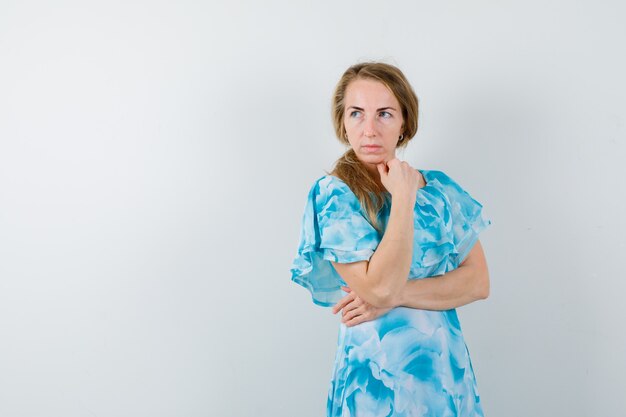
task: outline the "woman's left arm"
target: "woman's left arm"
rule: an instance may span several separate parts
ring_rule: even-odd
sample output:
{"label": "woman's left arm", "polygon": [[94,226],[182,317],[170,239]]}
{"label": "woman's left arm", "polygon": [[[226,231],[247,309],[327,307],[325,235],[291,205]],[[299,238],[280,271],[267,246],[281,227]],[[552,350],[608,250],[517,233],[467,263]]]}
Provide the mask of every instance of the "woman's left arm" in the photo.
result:
{"label": "woman's left arm", "polygon": [[[419,309],[430,310],[446,310],[462,306],[478,300],[487,298],[490,290],[489,274],[484,252],[478,239],[464,261],[454,270],[443,275],[421,279],[407,280],[403,289],[393,304],[397,307],[402,306]],[[333,307],[333,314],[342,310],[342,321],[350,326],[374,319],[386,313],[391,309],[382,309],[374,307],[361,300],[355,292],[346,287],[349,293]]]}
{"label": "woman's left arm", "polygon": [[462,306],[478,300],[485,299],[489,296],[490,287],[488,267],[482,247],[478,239],[464,261],[455,269],[443,275],[429,278],[408,280],[394,305],[429,310],[446,310]]}

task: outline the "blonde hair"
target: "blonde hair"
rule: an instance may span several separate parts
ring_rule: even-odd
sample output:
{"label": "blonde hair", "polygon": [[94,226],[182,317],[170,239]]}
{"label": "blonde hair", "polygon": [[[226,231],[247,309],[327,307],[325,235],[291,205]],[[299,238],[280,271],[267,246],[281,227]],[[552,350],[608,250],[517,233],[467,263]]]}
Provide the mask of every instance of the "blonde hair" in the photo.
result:
{"label": "blonde hair", "polygon": [[[345,71],[336,86],[332,100],[332,116],[335,132],[339,141],[346,145],[350,146],[345,133],[344,121],[345,105],[345,93],[349,84],[358,79],[369,79],[381,82],[393,93],[400,105],[403,118],[403,140],[398,143],[397,148],[406,147],[408,143],[417,133],[418,125],[418,99],[407,79],[397,66],[379,62],[367,62],[357,64],[350,67]],[[390,196],[380,184],[378,178],[373,177],[356,155],[351,147],[337,160],[333,169],[330,174],[336,176],[348,185],[358,199],[372,225],[382,235],[383,231],[378,219],[378,214],[385,203],[389,201]]]}

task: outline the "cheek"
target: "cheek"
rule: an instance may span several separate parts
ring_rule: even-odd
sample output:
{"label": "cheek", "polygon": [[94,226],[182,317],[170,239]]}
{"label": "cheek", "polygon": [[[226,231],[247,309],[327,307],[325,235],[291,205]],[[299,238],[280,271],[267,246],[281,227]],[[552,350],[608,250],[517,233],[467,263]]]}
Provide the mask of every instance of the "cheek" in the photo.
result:
{"label": "cheek", "polygon": [[344,128],[350,138],[351,133],[354,135],[357,130],[357,125],[354,120],[351,120],[349,119],[344,121]]}
{"label": "cheek", "polygon": [[385,130],[391,134],[395,134],[399,135],[402,129],[402,122],[398,120],[389,120],[384,123],[384,126]]}

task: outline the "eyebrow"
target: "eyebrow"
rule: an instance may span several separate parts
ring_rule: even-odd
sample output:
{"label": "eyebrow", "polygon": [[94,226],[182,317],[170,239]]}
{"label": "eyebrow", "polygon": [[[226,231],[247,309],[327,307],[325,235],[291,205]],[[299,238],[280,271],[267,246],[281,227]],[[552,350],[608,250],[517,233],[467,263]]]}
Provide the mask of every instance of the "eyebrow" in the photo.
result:
{"label": "eyebrow", "polygon": [[[398,111],[394,108],[389,106],[385,107],[379,108],[375,111],[379,112],[380,111],[384,111],[389,110]],[[356,106],[349,106],[348,109],[354,109],[360,111],[364,111],[364,109]]]}

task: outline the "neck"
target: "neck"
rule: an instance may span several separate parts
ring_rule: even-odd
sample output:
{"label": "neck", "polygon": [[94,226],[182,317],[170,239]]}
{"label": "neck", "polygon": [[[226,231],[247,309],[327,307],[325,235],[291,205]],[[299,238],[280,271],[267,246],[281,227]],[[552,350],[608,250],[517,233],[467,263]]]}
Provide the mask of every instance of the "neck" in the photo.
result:
{"label": "neck", "polygon": [[377,164],[373,164],[365,163],[363,164],[370,173],[371,174],[372,174],[374,178],[380,178],[380,175],[378,171]]}
{"label": "neck", "polygon": [[380,178],[380,174],[378,171],[377,164],[372,164],[364,163],[364,165],[371,176],[376,182],[380,188],[381,189],[385,189],[385,188],[382,183]]}

